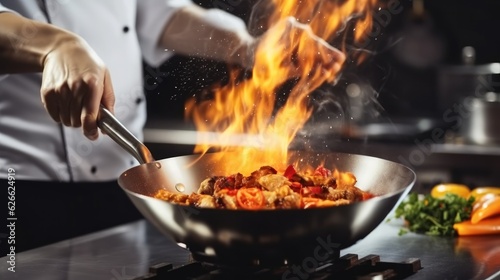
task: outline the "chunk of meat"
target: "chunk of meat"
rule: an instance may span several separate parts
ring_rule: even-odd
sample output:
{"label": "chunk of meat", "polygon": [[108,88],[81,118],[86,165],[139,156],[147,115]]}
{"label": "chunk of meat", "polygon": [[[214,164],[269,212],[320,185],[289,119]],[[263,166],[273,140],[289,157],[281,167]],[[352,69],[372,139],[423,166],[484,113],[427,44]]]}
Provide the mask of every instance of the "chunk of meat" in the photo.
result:
{"label": "chunk of meat", "polygon": [[217,179],[221,177],[214,176],[209,178],[208,178],[203,181],[202,182],[197,192],[198,194],[213,195],[214,193],[214,186]]}
{"label": "chunk of meat", "polygon": [[355,187],[349,187],[351,188],[337,189],[329,188],[327,193],[325,199],[334,201],[342,199],[344,199],[352,202],[357,201],[361,201],[363,197],[363,192],[357,188]]}
{"label": "chunk of meat", "polygon": [[283,197],[278,199],[276,202],[276,208],[285,209],[297,209],[301,208],[301,198],[300,194],[293,192],[292,193]]}
{"label": "chunk of meat", "polygon": [[251,175],[256,177],[259,178],[266,175],[273,174],[277,174],[277,170],[270,166],[263,166],[259,168],[259,170],[252,172],[252,174]]}
{"label": "chunk of meat", "polygon": [[275,174],[269,174],[264,176],[263,176],[258,179],[258,183],[265,189],[269,191],[274,191],[286,184],[288,182],[289,182],[287,178],[281,175]]}
{"label": "chunk of meat", "polygon": [[242,182],[243,186],[250,188],[255,187],[261,189],[262,189],[262,186],[260,182],[260,179],[265,176],[277,174],[277,171],[273,168],[269,166],[264,166],[259,169],[259,170],[252,172],[250,176],[243,178]]}
{"label": "chunk of meat", "polygon": [[227,195],[228,194],[223,194],[221,197],[222,202],[224,205],[226,209],[238,209],[236,198],[235,196]]}
{"label": "chunk of meat", "polygon": [[343,205],[346,205],[351,203],[351,201],[344,199],[334,200],[336,201],[330,200],[324,200],[319,198],[307,197],[303,197],[302,200],[304,209],[312,208],[327,207]]}
{"label": "chunk of meat", "polygon": [[214,193],[218,192],[223,189],[230,189],[241,188],[243,179],[245,177],[240,173],[238,173],[233,175],[225,177],[226,176],[217,177],[217,178],[214,184]]}
{"label": "chunk of meat", "polygon": [[174,193],[164,189],[160,189],[154,196],[156,198],[164,200],[175,203],[184,204],[186,204],[189,197],[189,195],[180,193]]}
{"label": "chunk of meat", "polygon": [[355,177],[352,173],[348,172],[340,172],[337,170],[335,170],[333,176],[336,180],[337,186],[337,188],[348,188],[355,185],[357,181]]}
{"label": "chunk of meat", "polygon": [[188,200],[190,205],[193,205],[197,207],[208,208],[216,208],[215,198],[213,196],[194,193],[190,194]]}
{"label": "chunk of meat", "polygon": [[278,197],[277,196],[275,192],[271,191],[267,191],[263,190],[263,194],[266,201],[266,207],[264,208],[270,209],[274,209],[275,207],[275,203]]}

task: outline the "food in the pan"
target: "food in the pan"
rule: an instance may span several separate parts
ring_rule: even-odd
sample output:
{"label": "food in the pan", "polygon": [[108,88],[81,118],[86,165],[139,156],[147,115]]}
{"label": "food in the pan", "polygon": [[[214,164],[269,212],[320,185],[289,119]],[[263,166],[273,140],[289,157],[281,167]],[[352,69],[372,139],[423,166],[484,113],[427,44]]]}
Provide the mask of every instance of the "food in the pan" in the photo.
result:
{"label": "food in the pan", "polygon": [[238,173],[228,176],[214,176],[204,180],[196,193],[188,194],[173,193],[163,189],[156,193],[154,197],[171,202],[205,208],[234,209],[259,210],[268,209],[301,209],[342,205],[364,200],[371,198],[373,195],[356,187],[356,178],[352,173],[346,172],[332,171],[322,166],[318,166],[314,171],[301,173],[297,172],[293,165],[289,165],[285,171],[280,174],[272,166],[263,166],[248,176]]}

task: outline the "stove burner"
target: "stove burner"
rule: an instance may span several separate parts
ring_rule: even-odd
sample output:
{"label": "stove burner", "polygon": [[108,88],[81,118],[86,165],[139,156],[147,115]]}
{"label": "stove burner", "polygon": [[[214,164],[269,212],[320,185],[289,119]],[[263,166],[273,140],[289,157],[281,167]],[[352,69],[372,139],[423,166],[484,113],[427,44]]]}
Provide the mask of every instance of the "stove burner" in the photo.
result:
{"label": "stove burner", "polygon": [[[298,247],[293,254],[286,254],[286,258],[283,254],[269,252],[265,255],[260,254],[258,258],[250,257],[246,254],[232,255],[228,256],[228,255],[223,256],[219,255],[215,256],[209,256],[201,254],[197,252],[192,252],[191,257],[193,261],[212,264],[222,267],[226,267],[265,268],[273,268],[292,265],[290,264],[299,264],[299,265],[311,258],[310,247],[304,246],[307,250]],[[313,266],[318,267],[329,262],[331,262],[340,258],[340,250],[332,249],[326,252],[326,254],[318,257],[321,261],[314,259],[313,262],[314,262]]]}
{"label": "stove burner", "polygon": [[161,263],[151,266],[147,275],[132,279],[133,280],[142,280],[146,279],[153,280],[175,279],[180,280],[250,280],[262,279],[269,280],[287,280],[298,279],[321,280],[325,279],[368,280],[384,280],[389,279],[394,280],[407,278],[422,269],[420,259],[416,258],[411,258],[401,262],[381,262],[379,255],[369,255],[359,259],[357,254],[347,254],[343,256],[314,268],[305,266],[291,265],[272,268],[263,268],[253,267],[249,268],[233,267],[223,267],[196,261],[177,267],[173,267],[173,265],[168,263]]}

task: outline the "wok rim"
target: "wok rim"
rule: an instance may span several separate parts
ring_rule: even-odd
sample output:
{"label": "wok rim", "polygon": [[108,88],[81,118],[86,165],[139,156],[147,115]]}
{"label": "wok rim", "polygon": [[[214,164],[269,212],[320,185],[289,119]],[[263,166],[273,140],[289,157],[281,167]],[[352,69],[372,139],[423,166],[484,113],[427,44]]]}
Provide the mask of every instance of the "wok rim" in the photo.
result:
{"label": "wok rim", "polygon": [[293,163],[302,158],[306,161],[298,163],[300,168],[322,163],[342,171],[350,171],[356,173],[366,171],[358,182],[362,190],[372,191],[376,196],[367,200],[336,206],[305,209],[234,210],[217,208],[207,208],[179,204],[152,197],[161,187],[173,192],[176,183],[185,181],[189,185],[184,193],[196,192],[199,183],[212,172],[217,173],[221,169],[211,168],[216,158],[208,158],[186,171],[186,174],[178,174],[177,167],[199,157],[199,155],[189,155],[167,158],[130,168],[121,175],[119,184],[146,219],[156,227],[163,235],[190,252],[194,260],[220,265],[252,267],[258,266],[262,267],[298,263],[311,256],[312,250],[318,248],[320,240],[328,242],[328,253],[348,248],[363,239],[384,221],[412,188],[416,181],[416,173],[410,168],[400,163],[377,157],[351,153],[327,152],[301,152],[288,158],[288,162]]}

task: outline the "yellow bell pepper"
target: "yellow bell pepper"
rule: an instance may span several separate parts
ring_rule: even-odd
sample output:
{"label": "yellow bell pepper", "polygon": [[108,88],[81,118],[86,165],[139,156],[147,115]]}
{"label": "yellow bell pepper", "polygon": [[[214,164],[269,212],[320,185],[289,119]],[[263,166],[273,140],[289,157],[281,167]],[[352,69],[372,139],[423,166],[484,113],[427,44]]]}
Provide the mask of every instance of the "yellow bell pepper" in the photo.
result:
{"label": "yellow bell pepper", "polygon": [[468,198],[470,194],[470,189],[468,186],[460,184],[446,183],[448,184],[439,184],[435,186],[431,189],[431,196],[435,197],[436,198],[440,198],[444,197],[447,193],[450,193],[455,194],[464,198]]}

